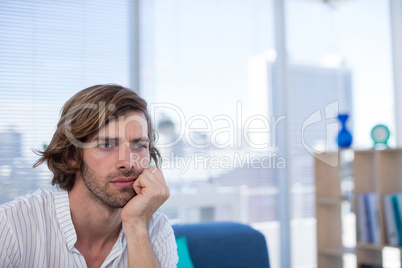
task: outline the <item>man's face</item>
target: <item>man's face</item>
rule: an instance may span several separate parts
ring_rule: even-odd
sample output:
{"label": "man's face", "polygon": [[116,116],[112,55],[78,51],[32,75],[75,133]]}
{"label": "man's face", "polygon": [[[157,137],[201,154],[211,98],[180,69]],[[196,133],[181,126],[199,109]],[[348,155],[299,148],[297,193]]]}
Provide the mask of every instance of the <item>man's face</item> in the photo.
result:
{"label": "man's face", "polygon": [[149,144],[146,120],[142,112],[130,112],[125,115],[110,122],[88,141],[95,142],[96,146],[92,148],[83,148],[83,161],[81,169],[79,173],[90,195],[95,201],[106,205],[113,208],[122,208],[136,195],[132,185],[134,181],[150,163],[149,154]]}

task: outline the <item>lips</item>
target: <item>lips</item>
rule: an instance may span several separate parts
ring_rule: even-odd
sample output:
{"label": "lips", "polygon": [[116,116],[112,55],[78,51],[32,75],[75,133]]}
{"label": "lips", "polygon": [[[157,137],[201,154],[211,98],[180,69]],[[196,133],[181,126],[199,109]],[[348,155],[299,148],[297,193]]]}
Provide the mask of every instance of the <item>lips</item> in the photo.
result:
{"label": "lips", "polygon": [[121,178],[119,179],[118,179],[111,181],[112,184],[117,187],[132,187],[132,185],[136,179],[137,178]]}

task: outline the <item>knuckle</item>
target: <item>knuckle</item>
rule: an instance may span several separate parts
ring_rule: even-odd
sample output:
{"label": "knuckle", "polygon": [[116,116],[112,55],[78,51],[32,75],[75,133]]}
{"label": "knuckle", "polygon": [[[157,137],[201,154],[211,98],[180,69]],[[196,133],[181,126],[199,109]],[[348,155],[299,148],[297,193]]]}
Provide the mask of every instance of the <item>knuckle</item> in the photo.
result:
{"label": "knuckle", "polygon": [[166,188],[165,191],[165,197],[168,198],[170,197],[170,192],[169,188]]}
{"label": "knuckle", "polygon": [[153,195],[156,196],[160,196],[161,194],[161,190],[157,188],[155,188],[153,192]]}

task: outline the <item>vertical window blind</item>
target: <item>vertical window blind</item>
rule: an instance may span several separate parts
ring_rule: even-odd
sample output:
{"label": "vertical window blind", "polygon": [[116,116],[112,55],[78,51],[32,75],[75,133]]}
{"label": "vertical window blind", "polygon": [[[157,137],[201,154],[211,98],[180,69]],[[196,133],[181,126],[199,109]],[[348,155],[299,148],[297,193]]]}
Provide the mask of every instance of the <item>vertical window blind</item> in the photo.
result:
{"label": "vertical window blind", "polygon": [[1,203],[32,191],[39,187],[49,187],[51,175],[44,165],[36,169],[31,168],[37,157],[31,149],[40,149],[49,142],[54,132],[62,106],[70,97],[80,90],[93,85],[103,83],[117,83],[128,86],[130,81],[129,72],[130,47],[129,40],[131,2],[106,0],[94,1],[76,1],[14,0],[0,2],[0,173],[0,199]]}
{"label": "vertical window blind", "polygon": [[[356,130],[354,134],[356,143],[366,148],[370,146],[369,135],[365,135],[375,123],[385,123],[393,127],[392,85],[387,1],[342,1],[337,5],[324,4],[318,1],[285,1],[285,26],[287,59],[288,109],[284,114],[284,107],[277,100],[283,92],[278,82],[277,61],[274,15],[274,0],[226,0],[212,1],[178,0],[114,1],[108,0],[88,1],[4,0],[0,5],[0,204],[38,188],[50,187],[51,174],[44,165],[36,169],[31,168],[37,157],[31,149],[40,149],[49,142],[57,124],[60,110],[67,99],[83,88],[102,83],[117,83],[128,87],[136,77],[141,95],[152,105],[166,104],[164,109],[152,111],[159,134],[159,144],[177,136],[181,127],[189,128],[188,124],[204,131],[194,131],[176,144],[162,150],[167,158],[193,159],[192,166],[183,173],[176,165],[166,169],[166,177],[173,193],[182,189],[183,184],[194,182],[241,188],[247,186],[248,205],[245,213],[247,221],[266,235],[269,246],[271,267],[280,267],[281,241],[279,220],[281,211],[278,190],[281,168],[288,163],[290,168],[286,173],[290,194],[292,267],[315,267],[315,240],[313,159],[301,142],[301,129],[304,121],[317,110],[323,112],[327,104],[338,101],[340,111],[350,111]],[[246,137],[243,132],[247,119],[258,118],[248,128],[261,129],[267,126],[266,117],[272,127],[280,116],[287,117],[276,124],[279,128],[286,123],[291,134],[275,138],[272,133],[253,133]],[[335,132],[326,133],[326,124],[337,122],[332,119],[306,129],[306,143],[312,147],[329,138],[334,146]],[[197,154],[203,159],[230,160],[222,168],[206,167],[194,168],[194,160]],[[135,32],[139,41],[138,59],[133,58],[133,25],[137,21]],[[234,125],[234,130],[214,136],[207,132],[210,121],[213,131]],[[269,142],[268,148],[257,148],[246,143],[247,139],[259,144]],[[139,61],[139,74],[131,73],[133,59]],[[285,152],[275,147],[284,143],[291,148]],[[194,144],[207,144],[206,148],[195,148]],[[218,147],[228,141],[230,145]]]}

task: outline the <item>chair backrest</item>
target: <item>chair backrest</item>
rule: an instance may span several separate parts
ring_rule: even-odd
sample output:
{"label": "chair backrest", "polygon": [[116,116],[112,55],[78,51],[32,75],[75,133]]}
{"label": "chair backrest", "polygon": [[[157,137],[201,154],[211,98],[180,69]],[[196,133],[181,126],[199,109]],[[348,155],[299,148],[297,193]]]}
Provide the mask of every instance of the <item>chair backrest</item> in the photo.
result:
{"label": "chair backrest", "polygon": [[223,268],[251,268],[269,268],[269,258],[266,240],[260,232],[247,225],[231,222],[214,222],[210,223],[205,223],[178,225],[173,225],[174,232],[176,237],[184,236],[187,238],[189,250],[195,268],[212,268],[216,267]]}

